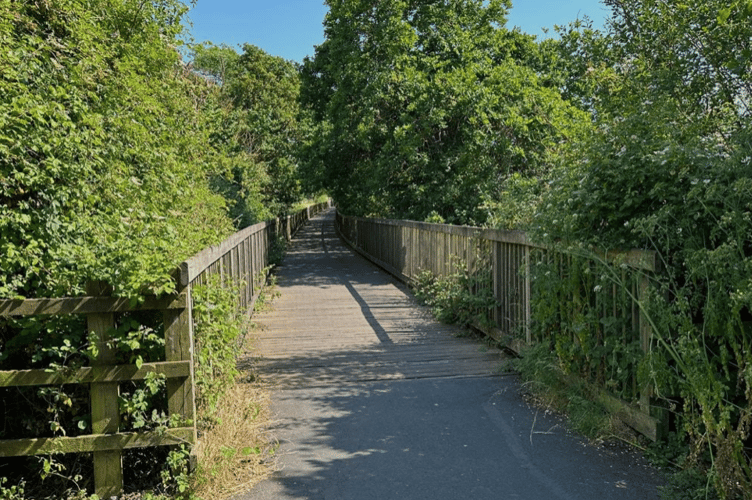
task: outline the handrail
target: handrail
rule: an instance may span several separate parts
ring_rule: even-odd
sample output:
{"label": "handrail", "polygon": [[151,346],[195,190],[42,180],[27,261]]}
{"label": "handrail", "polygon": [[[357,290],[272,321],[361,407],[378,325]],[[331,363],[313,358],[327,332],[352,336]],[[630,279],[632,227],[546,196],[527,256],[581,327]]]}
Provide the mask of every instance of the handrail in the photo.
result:
{"label": "handrail", "polygon": [[180,264],[177,271],[177,281],[181,287],[208,283],[211,276],[218,276],[226,282],[230,282],[239,288],[239,296],[240,306],[246,311],[251,311],[265,278],[260,274],[270,266],[270,250],[276,244],[275,239],[282,238],[289,241],[301,226],[314,215],[331,206],[331,200],[310,206],[291,215],[255,224],[237,232],[218,245],[207,248]]}
{"label": "handrail", "polygon": [[[516,350],[533,342],[531,327],[534,278],[531,268],[538,263],[550,263],[561,272],[567,273],[574,254],[566,249],[551,248],[533,241],[523,231],[506,231],[464,226],[455,226],[412,221],[367,218],[348,216],[337,213],[335,225],[338,233],[350,246],[370,260],[405,283],[414,284],[423,272],[429,271],[433,276],[449,276],[456,272],[456,262],[463,262],[469,274],[483,267],[487,273],[487,284],[475,286],[492,290],[497,303],[484,319],[496,326],[490,328],[482,321],[472,325]],[[592,256],[604,262],[623,265],[635,276],[630,292],[619,298],[609,290],[602,290],[597,301],[602,320],[618,311],[625,316],[625,336],[639,341],[645,353],[650,350],[652,336],[650,326],[643,313],[640,306],[649,287],[649,275],[660,270],[656,252],[641,250],[592,252]],[[630,424],[653,440],[657,439],[657,421],[649,415],[649,392],[639,390],[641,417],[635,418],[636,410],[627,405],[621,413],[631,419]],[[574,297],[562,297],[562,302],[577,302]],[[567,306],[571,309],[576,306],[571,303]],[[633,375],[631,384],[637,379]]]}
{"label": "handrail", "polygon": [[[253,225],[234,234],[218,245],[207,248],[181,264],[176,271],[178,293],[167,297],[147,297],[135,305],[125,298],[111,297],[105,284],[91,283],[87,285],[87,296],[42,299],[0,300],[0,317],[21,317],[75,314],[87,316],[87,332],[95,333],[98,354],[91,366],[52,371],[41,369],[0,371],[0,387],[20,387],[71,384],[88,385],[92,410],[92,434],[74,437],[59,437],[0,440],[0,457],[27,456],[62,452],[69,453],[93,452],[95,492],[101,498],[109,498],[120,494],[123,488],[122,451],[126,449],[195,443],[197,439],[195,412],[193,324],[191,291],[194,285],[207,282],[213,274],[243,286],[236,305],[247,311],[251,309],[261,287],[259,275],[269,267],[270,247],[278,236],[288,239],[313,215],[331,206],[330,201],[311,206],[292,215]],[[146,432],[121,432],[118,404],[118,383],[145,379],[151,374],[160,374],[166,378],[169,415],[179,417],[182,427]],[[165,361],[122,365],[116,364],[114,352],[108,342],[115,320],[115,313],[153,309],[162,312],[165,336]]]}

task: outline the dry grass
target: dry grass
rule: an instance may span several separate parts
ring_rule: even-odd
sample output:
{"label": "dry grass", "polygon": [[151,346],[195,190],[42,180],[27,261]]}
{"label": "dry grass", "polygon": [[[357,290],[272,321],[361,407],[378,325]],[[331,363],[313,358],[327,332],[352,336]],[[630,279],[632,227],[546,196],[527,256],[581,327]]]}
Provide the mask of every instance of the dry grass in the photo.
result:
{"label": "dry grass", "polygon": [[254,485],[266,478],[275,470],[276,464],[274,454],[277,444],[270,435],[270,392],[259,382],[239,381],[224,397],[218,405],[215,416],[216,424],[202,434],[196,450],[198,457],[198,468],[193,478],[194,495],[204,499],[221,500],[251,489]]}
{"label": "dry grass", "polygon": [[[223,500],[250,490],[258,483],[269,477],[278,468],[275,454],[278,444],[271,432],[271,396],[269,388],[254,375],[254,368],[251,363],[239,369],[245,374],[245,379],[239,379],[217,404],[217,410],[212,414],[215,424],[202,433],[195,451],[198,457],[198,467],[192,478],[192,493],[198,498],[208,500]],[[270,274],[255,305],[255,312],[271,310],[273,300],[279,297],[274,274]],[[259,332],[259,326],[250,321],[245,328],[250,332],[244,340],[243,353],[238,359],[248,360],[252,358],[254,338]]]}

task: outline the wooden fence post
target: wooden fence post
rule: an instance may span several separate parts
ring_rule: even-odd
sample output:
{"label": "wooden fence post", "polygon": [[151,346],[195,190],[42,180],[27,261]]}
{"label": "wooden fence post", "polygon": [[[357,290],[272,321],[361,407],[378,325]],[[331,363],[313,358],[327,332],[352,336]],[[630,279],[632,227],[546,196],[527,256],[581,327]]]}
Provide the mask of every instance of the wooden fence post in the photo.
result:
{"label": "wooden fence post", "polygon": [[[639,328],[640,342],[643,352],[647,355],[650,351],[650,346],[652,335],[652,329],[645,315],[643,302],[646,298],[649,285],[649,280],[646,274],[640,274],[637,286],[638,313],[639,315],[638,322]],[[646,414],[650,415],[650,400],[652,396],[652,391],[648,388],[643,388],[640,392],[640,402],[639,400],[640,409]]]}
{"label": "wooden fence post", "polygon": [[[119,393],[119,384],[115,382],[91,383],[90,392],[92,427],[93,434],[113,434],[119,432],[120,418],[118,403]],[[95,492],[101,499],[108,499],[121,493],[123,488],[122,457],[122,450],[93,451]],[[115,365],[115,351],[110,344],[111,333],[115,326],[114,313],[87,314],[87,328],[90,335],[94,335],[96,339],[97,357],[92,362],[93,366]],[[87,287],[87,294],[91,296],[102,296],[110,294],[109,286],[101,282],[88,282]]]}
{"label": "wooden fence post", "polygon": [[188,377],[167,379],[166,383],[169,413],[171,417],[178,414],[183,421],[180,425],[185,426],[188,422],[193,428],[193,442],[196,442],[194,377],[192,301],[189,286],[186,291],[186,309],[165,310],[163,314],[165,327],[165,341],[166,361],[190,361],[190,368]]}
{"label": "wooden fence post", "polygon": [[531,328],[532,320],[531,300],[532,298],[531,253],[531,248],[525,245],[524,250],[525,282],[524,288],[525,292],[524,305],[524,325],[526,344],[531,347],[533,341]]}

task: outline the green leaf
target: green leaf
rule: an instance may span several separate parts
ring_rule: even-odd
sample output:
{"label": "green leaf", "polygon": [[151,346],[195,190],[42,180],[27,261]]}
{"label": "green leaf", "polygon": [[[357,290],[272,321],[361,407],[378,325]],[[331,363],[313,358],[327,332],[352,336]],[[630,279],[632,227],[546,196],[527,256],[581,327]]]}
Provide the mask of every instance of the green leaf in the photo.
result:
{"label": "green leaf", "polygon": [[717,18],[718,22],[718,23],[722,25],[726,23],[731,14],[731,9],[729,6],[728,8],[724,8],[720,10]]}

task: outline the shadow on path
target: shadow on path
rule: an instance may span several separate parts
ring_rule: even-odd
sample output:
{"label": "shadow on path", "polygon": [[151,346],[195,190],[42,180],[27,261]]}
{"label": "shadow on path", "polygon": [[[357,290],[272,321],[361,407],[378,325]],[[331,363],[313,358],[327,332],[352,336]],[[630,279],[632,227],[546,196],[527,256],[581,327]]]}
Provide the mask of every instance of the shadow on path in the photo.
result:
{"label": "shadow on path", "polygon": [[279,382],[272,396],[282,471],[235,500],[336,499],[405,499],[636,500],[657,500],[660,475],[635,453],[620,447],[594,446],[567,430],[563,420],[529,407],[522,399],[519,382],[513,374],[499,375],[504,356],[468,339],[456,338],[457,330],[432,321],[401,286],[341,245],[331,229],[332,213],[316,217],[297,238],[279,271],[281,296],[273,305],[273,311],[256,319],[266,326],[259,341],[261,374]]}

